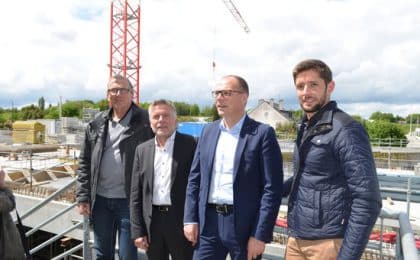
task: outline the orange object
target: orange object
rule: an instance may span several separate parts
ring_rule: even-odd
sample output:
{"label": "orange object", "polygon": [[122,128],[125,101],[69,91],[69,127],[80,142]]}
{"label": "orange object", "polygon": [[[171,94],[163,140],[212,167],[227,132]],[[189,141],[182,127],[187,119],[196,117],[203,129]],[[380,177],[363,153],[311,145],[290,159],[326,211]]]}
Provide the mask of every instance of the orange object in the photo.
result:
{"label": "orange object", "polygon": [[288,224],[287,226],[287,219],[279,218],[276,220],[276,226],[283,227],[283,228],[287,228]]}

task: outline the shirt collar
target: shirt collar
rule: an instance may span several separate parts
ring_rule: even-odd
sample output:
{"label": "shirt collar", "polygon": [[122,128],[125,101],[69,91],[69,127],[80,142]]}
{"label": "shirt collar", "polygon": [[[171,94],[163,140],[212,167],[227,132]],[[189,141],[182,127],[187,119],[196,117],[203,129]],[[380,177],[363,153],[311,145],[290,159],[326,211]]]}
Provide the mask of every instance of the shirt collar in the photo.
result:
{"label": "shirt collar", "polygon": [[[126,118],[128,117],[130,122],[134,109],[134,105],[135,106],[133,102],[132,102],[129,109],[128,109],[126,113],[119,121],[121,121]],[[107,112],[105,117],[109,120],[113,121],[112,120],[113,116],[113,108],[111,108],[113,107],[109,108]]]}
{"label": "shirt collar", "polygon": [[223,120],[220,121],[219,128],[222,131],[227,132],[233,134],[239,134],[243,125],[245,118],[246,114],[242,115],[244,116],[230,129],[227,129],[224,124]]}
{"label": "shirt collar", "polygon": [[[163,148],[167,148],[169,144],[174,142],[176,133],[176,131],[174,131],[171,136],[167,139],[165,143],[165,147]],[[160,147],[157,141],[156,137],[156,135],[154,139],[155,145],[155,146],[159,148]]]}
{"label": "shirt collar", "polygon": [[303,116],[302,123],[306,123],[308,127],[311,127],[319,123],[317,122],[323,123],[327,123],[331,122],[332,118],[331,111],[337,108],[337,103],[334,101],[330,101],[325,105],[309,119],[307,117],[306,112]]}

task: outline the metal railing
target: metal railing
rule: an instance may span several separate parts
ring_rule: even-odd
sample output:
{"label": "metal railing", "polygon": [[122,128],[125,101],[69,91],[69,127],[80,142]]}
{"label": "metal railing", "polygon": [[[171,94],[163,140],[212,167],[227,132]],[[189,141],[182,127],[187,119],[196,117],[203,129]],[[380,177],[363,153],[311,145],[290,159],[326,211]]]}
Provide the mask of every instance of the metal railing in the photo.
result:
{"label": "metal railing", "polygon": [[[54,200],[59,199],[62,195],[70,190],[76,184],[76,179],[73,179],[59,189],[55,191],[37,204],[28,210],[24,212],[21,216],[21,221],[25,222],[24,220],[28,218],[49,204]],[[63,228],[63,230],[57,232],[54,236],[38,245],[33,248],[29,248],[29,253],[32,255],[52,244],[69,233],[77,229],[82,229],[83,222],[79,221],[75,221],[70,227]],[[25,233],[25,236],[28,238],[47,225],[52,222],[63,216],[76,207],[77,203],[74,202],[52,216],[43,221]],[[65,258],[80,249],[83,245],[83,242],[65,251],[63,254],[62,254],[52,259],[61,259]],[[35,174],[43,170],[39,170],[32,173]],[[54,165],[57,166],[61,166],[62,163]]]}
{"label": "metal railing", "polygon": [[[420,176],[400,176],[378,175],[380,186],[381,195],[384,200],[389,197],[393,200],[406,202],[406,211],[395,211],[387,208],[383,208],[378,219],[380,230],[380,241],[370,241],[367,246],[367,250],[364,254],[373,254],[376,256],[367,256],[361,259],[389,259],[401,260],[405,259],[410,260],[415,259],[419,259],[413,233],[412,227],[409,220],[410,216],[410,203],[415,202],[420,203]],[[397,238],[394,244],[390,243],[383,243],[385,230],[384,229],[385,226],[384,221],[389,219],[398,221],[398,225],[392,228],[398,229]],[[275,232],[280,234],[280,243],[285,244],[287,240],[287,228],[275,226]],[[384,247],[388,252],[390,248],[396,253],[392,256],[388,255],[384,258]],[[282,259],[284,258],[267,254],[262,259]],[[283,198],[282,204],[287,205],[287,198]],[[286,175],[287,177],[291,175]]]}
{"label": "metal railing", "polygon": [[408,141],[407,139],[395,138],[371,138],[370,141],[372,146],[389,147],[406,147],[408,143]]}
{"label": "metal railing", "polygon": [[[411,159],[413,160],[405,159],[399,159],[391,158],[389,155],[389,158],[381,158],[377,157],[373,159],[375,159],[375,164],[377,168],[389,169],[410,170],[414,170],[416,165],[420,163],[419,159]],[[420,149],[419,152],[420,154]]]}
{"label": "metal railing", "polygon": [[[419,259],[419,254],[415,243],[413,231],[410,223],[409,218],[406,212],[400,212],[391,210],[386,208],[382,209],[379,217],[380,221],[380,230],[381,230],[379,243],[379,259],[383,259],[384,224],[384,219],[391,219],[398,220],[398,230],[395,248],[395,260],[404,260],[402,259],[412,260]],[[368,248],[372,248],[371,244],[368,244]],[[373,248],[377,250],[378,248]]]}
{"label": "metal railing", "polygon": [[397,201],[405,201],[406,203],[407,210],[406,212],[409,217],[410,215],[410,205],[412,202],[416,203],[420,203],[420,176],[402,176],[382,175],[378,174],[378,178],[380,185],[381,194],[383,199],[390,198]]}
{"label": "metal railing", "polygon": [[[371,146],[376,147],[398,147],[402,148],[406,147],[409,142],[408,139],[400,138],[371,138],[370,140]],[[277,137],[280,142],[289,143],[294,143],[296,138],[296,134],[280,134],[282,135],[277,135]]]}
{"label": "metal railing", "polygon": [[[399,220],[399,237],[396,249],[396,255],[400,254],[402,258],[396,258],[399,259],[417,259],[415,258],[408,258],[407,254],[411,256],[413,249],[414,240],[409,220],[408,220],[410,212],[410,201],[416,201],[416,196],[419,194],[417,188],[417,183],[408,178],[406,187],[398,189],[397,187],[381,187],[381,192],[401,192],[403,193],[407,203],[407,213],[403,212],[396,213],[382,212],[380,217],[381,223],[381,229],[383,229],[383,219],[387,218]],[[89,222],[88,217],[84,217],[82,222],[76,222],[70,227],[46,241],[30,250],[31,254],[35,253],[58,240],[59,238],[72,231],[83,227],[83,242],[74,246],[63,253],[53,258],[54,259],[62,259],[68,256],[76,257],[78,256],[71,255],[83,248],[83,259],[91,260],[91,244]],[[72,181],[49,196],[44,200],[24,213],[20,218],[24,219],[28,217],[70,189],[75,183],[77,179],[73,179]],[[27,238],[46,225],[51,222],[67,213],[76,207],[76,203],[72,203],[67,207],[31,229],[26,234]],[[291,163],[284,162],[285,173],[291,172],[292,167]],[[368,247],[371,246],[378,249],[383,247],[378,247],[371,243]],[[400,181],[394,181],[391,183],[403,183]],[[268,254],[265,259],[271,259]],[[282,259],[279,255],[277,259]],[[417,191],[413,191],[415,188]]]}
{"label": "metal railing", "polygon": [[[21,216],[22,220],[26,219],[58,197],[72,187],[76,183],[76,179],[74,179],[61,188],[57,190],[39,203],[28,210]],[[81,228],[84,222],[77,221],[69,227],[62,231],[46,241],[29,250],[31,255],[50,245],[70,232],[76,229]],[[71,210],[75,208],[76,204],[77,203],[73,203],[67,207],[44,221],[31,229],[25,233],[26,238],[30,236],[39,230],[46,225],[53,221],[62,216]],[[53,259],[62,259],[72,254],[81,248],[85,244],[81,243],[61,254]]]}
{"label": "metal railing", "polygon": [[[395,259],[418,259],[418,255],[414,240],[413,232],[407,212],[397,212],[386,209],[382,209],[379,219],[381,232],[380,233],[381,238],[378,243],[370,242],[367,247],[368,250],[375,250],[379,256],[379,259],[383,259],[384,254],[383,250],[385,246],[383,243],[384,225],[384,219],[391,219],[398,220],[398,233],[395,245]],[[83,225],[83,242],[67,250],[63,253],[53,258],[54,259],[62,259],[83,248],[83,259],[90,260],[91,259],[91,247],[89,223],[88,217],[84,217],[83,222],[77,222],[71,227],[64,230],[55,236],[30,250],[31,254],[32,254],[51,244],[72,230],[79,228]],[[22,215],[22,219],[25,219],[41,208],[49,203],[55,198],[68,189],[77,181],[74,179],[66,185],[52,194],[44,200],[27,211]],[[75,207],[77,203],[73,203],[66,208],[46,220],[26,233],[27,236],[30,236],[42,227],[59,217]],[[262,259],[283,259],[282,256],[274,256],[266,253]],[[274,232],[280,232],[287,235],[286,230],[276,227]]]}
{"label": "metal railing", "polygon": [[[382,209],[378,219],[380,232],[379,235],[378,240],[370,240],[367,245],[364,253],[361,259],[380,259],[411,260],[420,259],[418,253],[415,242],[412,228],[408,216],[405,212],[399,212],[388,209]],[[384,220],[398,220],[397,225],[392,228],[397,228],[396,239],[391,243],[384,242],[385,227]],[[276,226],[273,231],[277,234],[277,239],[281,240],[281,243],[286,244],[287,240],[287,227],[282,227]],[[282,256],[275,256],[268,254],[263,255],[263,259],[283,259]]]}

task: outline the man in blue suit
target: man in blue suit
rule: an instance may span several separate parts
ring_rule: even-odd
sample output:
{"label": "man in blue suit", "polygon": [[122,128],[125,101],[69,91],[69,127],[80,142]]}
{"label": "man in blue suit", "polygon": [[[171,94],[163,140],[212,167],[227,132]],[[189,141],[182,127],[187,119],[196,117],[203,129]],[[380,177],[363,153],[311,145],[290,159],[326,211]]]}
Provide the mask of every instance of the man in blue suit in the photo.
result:
{"label": "man in blue suit", "polygon": [[231,260],[254,259],[260,259],[265,248],[265,244],[271,241],[274,226],[281,200],[283,176],[281,153],[272,127],[250,119],[245,112],[249,91],[246,81],[238,76],[230,75],[222,78],[212,92],[217,110],[222,119],[209,124],[204,128],[200,137],[191,168],[187,189],[184,218],[184,233],[187,239],[195,246],[194,259],[198,260],[211,259],[218,260],[225,259],[229,252]]}

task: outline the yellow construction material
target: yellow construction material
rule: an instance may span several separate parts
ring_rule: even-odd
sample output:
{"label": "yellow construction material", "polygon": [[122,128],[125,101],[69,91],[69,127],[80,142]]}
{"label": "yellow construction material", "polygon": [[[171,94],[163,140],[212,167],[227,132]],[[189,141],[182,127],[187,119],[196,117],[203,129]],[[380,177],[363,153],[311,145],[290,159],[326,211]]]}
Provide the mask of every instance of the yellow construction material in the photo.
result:
{"label": "yellow construction material", "polygon": [[17,122],[14,122],[12,128],[13,126],[12,137],[13,143],[21,143],[40,144],[45,143],[45,125],[36,121],[16,121]]}

